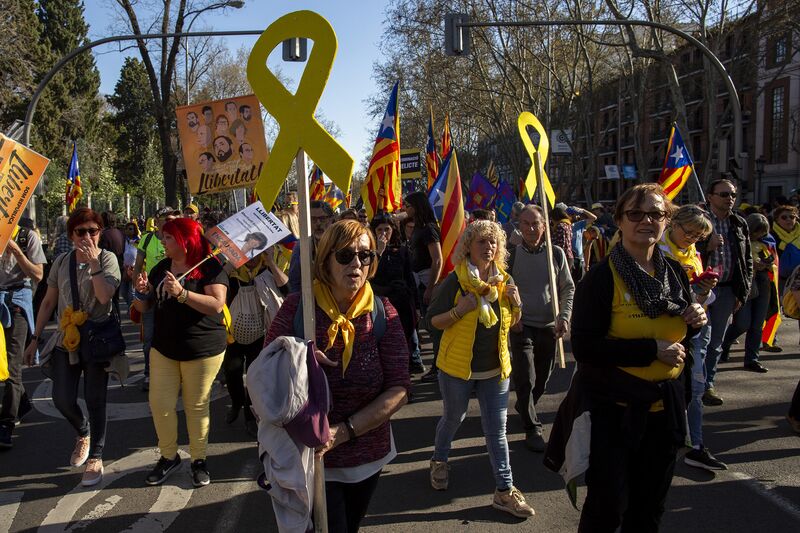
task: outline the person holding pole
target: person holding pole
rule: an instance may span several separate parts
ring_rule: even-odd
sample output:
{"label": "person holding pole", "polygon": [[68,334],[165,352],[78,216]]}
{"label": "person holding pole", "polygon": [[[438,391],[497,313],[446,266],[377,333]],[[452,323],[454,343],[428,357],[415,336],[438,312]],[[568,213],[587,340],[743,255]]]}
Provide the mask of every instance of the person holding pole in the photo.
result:
{"label": "person holding pole", "polygon": [[148,485],[160,485],[179,465],[181,460],[178,454],[178,419],[176,409],[178,394],[182,394],[190,445],[192,481],[195,487],[209,485],[210,477],[206,462],[206,455],[210,421],[209,409],[212,384],[222,364],[227,345],[227,337],[222,314],[229,282],[227,275],[217,260],[203,261],[211,255],[211,247],[203,236],[202,226],[189,218],[176,218],[163,225],[162,236],[166,258],[154,266],[149,274],[142,272],[136,279],[134,304],[139,312],[154,310],[154,327],[151,351],[152,380],[149,392],[149,402],[157,435],[161,457],[145,480]]}
{"label": "person holding pole", "polygon": [[[680,264],[664,255],[658,245],[675,207],[657,183],[636,185],[623,193],[618,202],[614,218],[621,231],[621,240],[606,259],[588,272],[576,289],[572,319],[572,347],[578,368],[552,431],[546,458],[554,455],[555,434],[565,435],[565,410],[571,411],[572,425],[588,421],[579,411],[589,411],[590,437],[586,478],[587,492],[578,531],[613,532],[621,525],[623,531],[657,531],[673,475],[678,447],[684,444],[686,433],[686,364],[691,365],[692,339],[707,321],[702,305],[693,302],[687,275]],[[557,443],[564,448],[567,441],[562,437]]]}
{"label": "person holding pole", "polygon": [[430,463],[430,484],[436,490],[447,490],[449,483],[449,468],[448,459],[453,439],[466,414],[471,393],[475,391],[478,399],[489,458],[496,484],[492,506],[520,518],[534,516],[534,509],[527,504],[523,495],[513,484],[506,433],[507,410],[511,361],[508,346],[509,329],[522,317],[520,293],[505,269],[507,253],[505,233],[499,224],[488,221],[478,220],[467,226],[460,238],[453,255],[455,269],[441,283],[428,312],[431,326],[443,332],[437,360],[439,385],[443,401],[443,414],[437,425],[434,453]]}
{"label": "person holding pole", "polygon": [[[407,344],[397,312],[388,299],[374,295],[369,281],[377,270],[376,242],[369,228],[357,221],[343,219],[329,227],[318,242],[313,270],[314,332],[319,348],[315,353],[327,376],[331,397],[331,409],[328,415],[331,440],[316,452],[324,459],[328,533],[353,532],[358,530],[376,487],[381,471],[397,454],[389,420],[407,401],[410,384]],[[264,342],[265,347],[279,336],[306,337],[303,318],[302,293],[292,293],[287,298],[272,323]]]}
{"label": "person holding pole", "polygon": [[522,319],[511,328],[510,338],[512,357],[512,374],[517,398],[515,408],[521,419],[525,432],[525,446],[532,451],[543,452],[547,446],[542,434],[542,425],[537,415],[536,404],[544,393],[547,382],[554,368],[556,359],[556,340],[567,334],[575,286],[570,273],[571,268],[562,249],[556,246],[552,246],[557,283],[556,297],[559,301],[559,316],[554,318],[551,301],[554,296],[550,283],[547,264],[548,256],[545,252],[544,220],[541,208],[535,205],[526,205],[518,216],[518,227],[524,241],[512,249],[509,261],[508,273],[516,280],[522,304]]}

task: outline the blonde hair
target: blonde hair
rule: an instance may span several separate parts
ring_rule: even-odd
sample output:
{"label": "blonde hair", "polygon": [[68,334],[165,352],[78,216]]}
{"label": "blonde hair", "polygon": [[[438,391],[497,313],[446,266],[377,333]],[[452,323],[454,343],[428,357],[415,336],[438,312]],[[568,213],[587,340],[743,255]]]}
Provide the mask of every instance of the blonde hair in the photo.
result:
{"label": "blonde hair", "polygon": [[[328,268],[328,258],[337,251],[348,246],[363,235],[367,235],[370,243],[370,250],[376,251],[376,242],[371,230],[358,221],[350,220],[341,220],[328,227],[325,231],[316,248],[316,255],[313,270],[314,278],[331,287],[334,283]],[[371,279],[377,270],[378,260],[376,256],[368,267],[367,279]]]}
{"label": "blonde hair", "polygon": [[671,226],[679,225],[688,229],[695,229],[702,234],[701,239],[705,238],[712,232],[713,228],[711,221],[705,211],[696,205],[688,204],[680,207],[675,211],[671,219]]}
{"label": "blonde hair", "polygon": [[507,263],[508,252],[506,246],[506,237],[505,232],[498,223],[486,220],[477,220],[468,225],[460,237],[453,254],[452,262],[455,265],[460,263],[469,257],[469,250],[474,240],[482,238],[491,238],[495,240],[497,247],[494,259],[494,263],[501,268],[505,270]]}

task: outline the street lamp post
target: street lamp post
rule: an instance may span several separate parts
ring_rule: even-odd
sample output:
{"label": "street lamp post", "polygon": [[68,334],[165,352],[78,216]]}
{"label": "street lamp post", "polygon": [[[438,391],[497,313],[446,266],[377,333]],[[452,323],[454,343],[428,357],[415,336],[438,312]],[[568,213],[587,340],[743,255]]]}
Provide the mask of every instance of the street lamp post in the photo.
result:
{"label": "street lamp post", "polygon": [[757,179],[754,189],[754,203],[759,203],[760,199],[761,186],[765,169],[765,165],[766,161],[763,156],[761,156],[755,160]]}

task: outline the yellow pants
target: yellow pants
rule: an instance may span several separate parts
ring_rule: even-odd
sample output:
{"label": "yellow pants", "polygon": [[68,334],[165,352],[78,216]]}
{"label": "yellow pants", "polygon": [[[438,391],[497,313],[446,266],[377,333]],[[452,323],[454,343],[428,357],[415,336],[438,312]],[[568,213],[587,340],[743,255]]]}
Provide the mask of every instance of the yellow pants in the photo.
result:
{"label": "yellow pants", "polygon": [[206,459],[207,444],[209,429],[209,409],[212,384],[223,362],[224,352],[218,355],[190,361],[177,361],[168,358],[152,347],[150,353],[150,370],[149,403],[158,439],[158,446],[163,457],[173,459],[177,453],[178,421],[176,407],[179,391],[182,395],[189,438],[191,460]]}

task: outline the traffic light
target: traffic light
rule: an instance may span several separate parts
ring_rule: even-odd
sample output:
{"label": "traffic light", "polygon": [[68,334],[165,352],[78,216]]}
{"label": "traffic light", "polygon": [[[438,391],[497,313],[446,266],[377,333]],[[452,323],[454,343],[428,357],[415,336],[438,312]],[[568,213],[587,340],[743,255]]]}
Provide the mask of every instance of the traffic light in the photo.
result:
{"label": "traffic light", "polygon": [[470,28],[462,25],[469,22],[469,17],[465,14],[450,13],[445,15],[445,53],[449,56],[465,56],[470,54]]}

